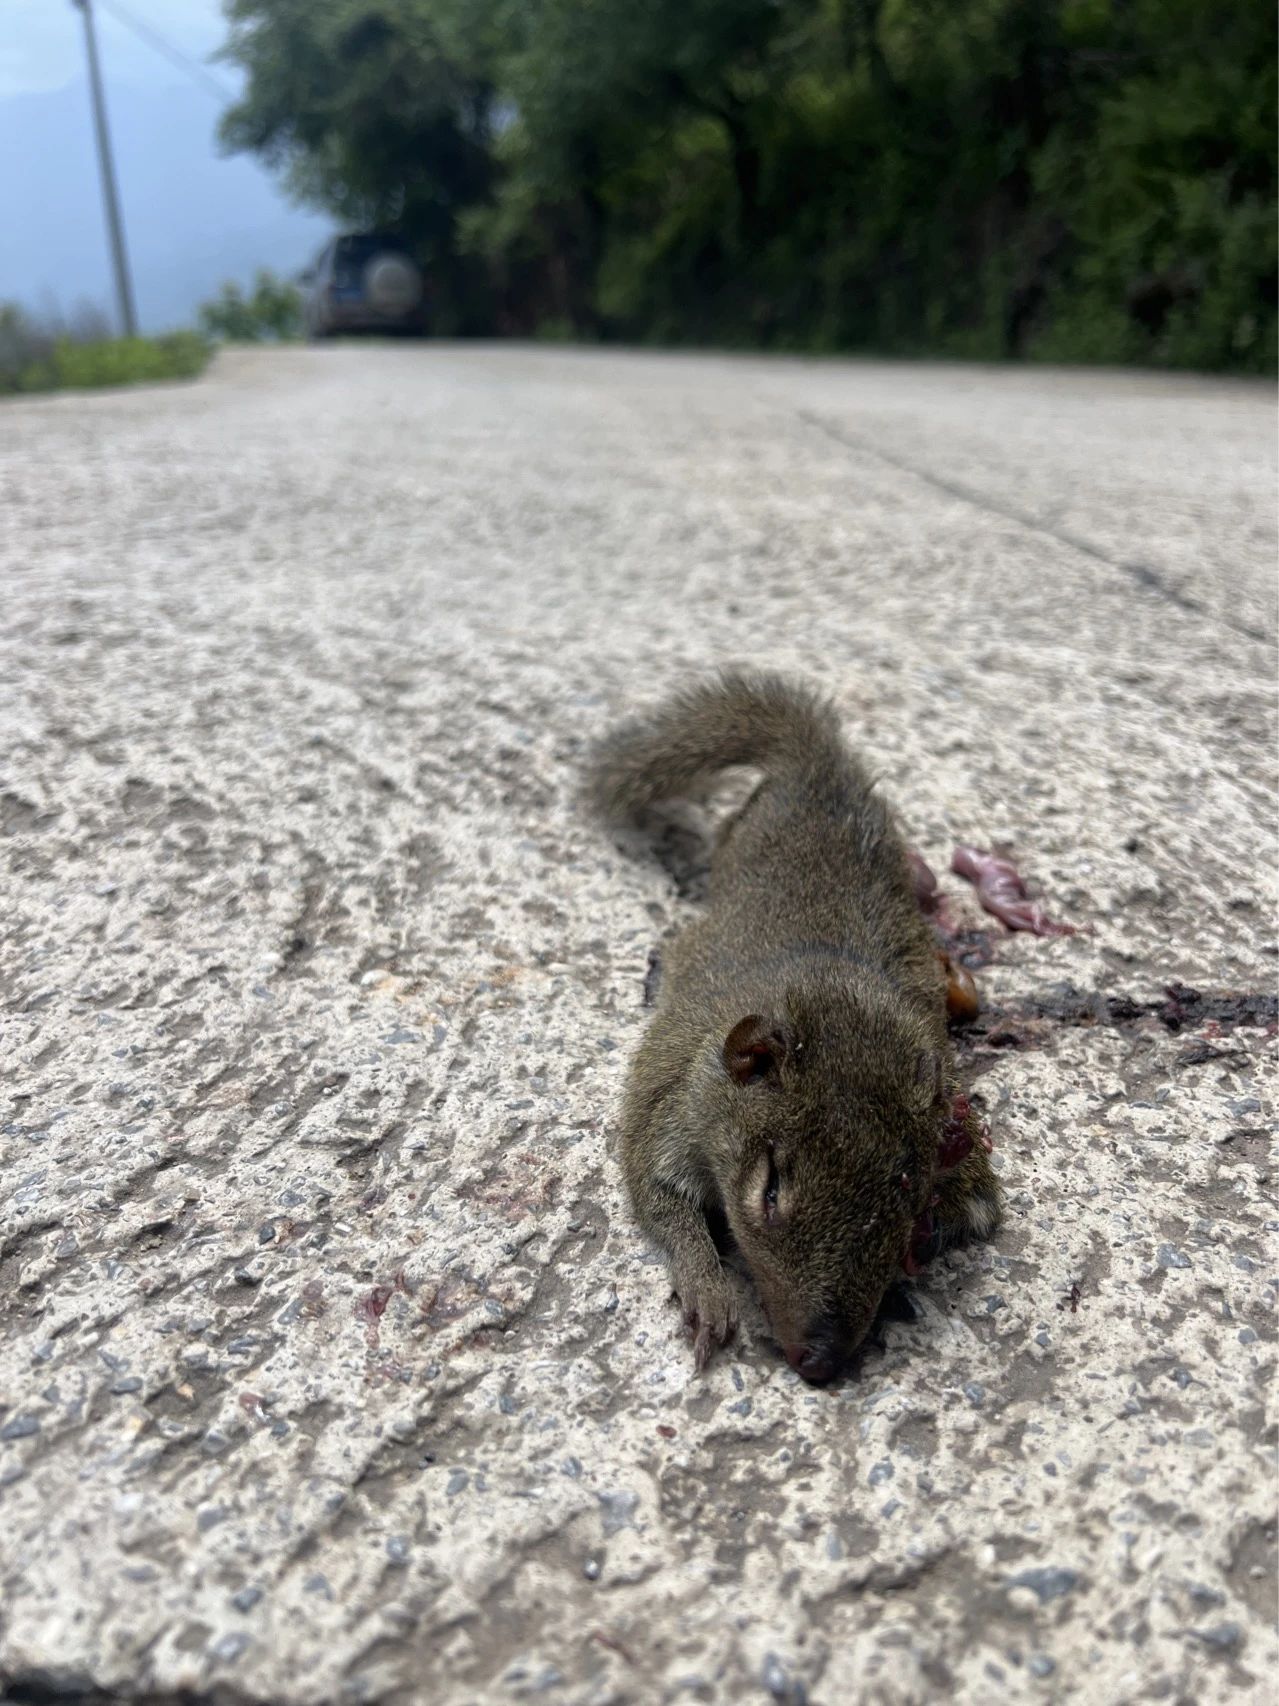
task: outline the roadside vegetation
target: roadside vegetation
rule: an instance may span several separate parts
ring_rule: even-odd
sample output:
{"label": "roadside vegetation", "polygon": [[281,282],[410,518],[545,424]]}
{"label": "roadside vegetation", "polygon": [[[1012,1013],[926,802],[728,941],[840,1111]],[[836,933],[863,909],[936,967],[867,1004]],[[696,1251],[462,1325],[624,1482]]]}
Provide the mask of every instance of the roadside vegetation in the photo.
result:
{"label": "roadside vegetation", "polygon": [[196,377],[204,368],[211,352],[207,340],[193,331],[180,331],[156,337],[115,338],[102,318],[88,311],[65,321],[53,316],[37,317],[12,304],[0,304],[0,396],[68,389],[94,388]]}
{"label": "roadside vegetation", "polygon": [[86,306],[65,317],[55,312],[34,314],[17,305],[0,303],[0,396],[60,390],[98,388],[196,377],[204,370],[218,342],[283,342],[299,339],[303,333],[301,295],[294,284],[263,268],[248,291],[230,281],[198,311],[199,330],[180,330],[157,336],[116,337],[104,315]]}
{"label": "roadside vegetation", "polygon": [[234,282],[225,283],[216,297],[202,306],[199,313],[200,325],[205,335],[214,340],[247,343],[295,341],[303,336],[302,298],[297,286],[267,269],[259,269],[252,288],[246,293]]}
{"label": "roadside vegetation", "polygon": [[1276,363],[1276,7],[1256,0],[610,0],[227,0],[230,58],[245,74],[245,95],[223,120],[223,141],[284,172],[298,196],[353,229],[382,225],[407,238],[427,272],[440,331],[899,354],[1121,363],[1265,373]]}

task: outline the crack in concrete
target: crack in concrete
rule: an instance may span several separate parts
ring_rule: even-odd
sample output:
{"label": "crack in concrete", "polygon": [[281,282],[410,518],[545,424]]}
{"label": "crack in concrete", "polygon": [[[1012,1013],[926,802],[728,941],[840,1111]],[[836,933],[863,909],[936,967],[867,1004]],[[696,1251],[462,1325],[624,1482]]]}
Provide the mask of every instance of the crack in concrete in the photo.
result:
{"label": "crack in concrete", "polygon": [[1052,526],[1040,518],[966,484],[937,473],[889,451],[844,428],[835,426],[814,412],[798,410],[797,417],[843,447],[871,457],[927,483],[935,489],[1008,520],[1030,531],[1073,549],[1130,578],[1137,585],[1187,613],[1206,618],[1259,643],[1268,643],[1270,637],[1259,629],[1212,610],[1168,580],[1164,572],[1142,561],[1117,557],[1076,533]]}

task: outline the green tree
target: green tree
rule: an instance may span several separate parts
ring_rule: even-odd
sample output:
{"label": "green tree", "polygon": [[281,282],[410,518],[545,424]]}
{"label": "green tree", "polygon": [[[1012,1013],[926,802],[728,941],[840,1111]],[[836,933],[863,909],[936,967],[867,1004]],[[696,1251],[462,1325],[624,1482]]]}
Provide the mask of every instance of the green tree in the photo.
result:
{"label": "green tree", "polygon": [[1066,133],[1049,135],[1034,162],[1037,195],[1059,207],[1070,242],[1071,265],[1055,286],[1031,352],[1059,359],[1123,359],[1178,366],[1272,371],[1275,365],[1276,231],[1275,213],[1276,33],[1274,9],[1242,0],[1220,0],[1209,8],[1190,0],[1134,0],[1132,6],[1105,10],[1113,27],[1105,45],[1109,74],[1098,86],[1085,148],[1072,148]]}
{"label": "green tree", "polygon": [[248,73],[244,98],[223,118],[222,137],[227,149],[252,151],[285,173],[299,199],[330,212],[352,229],[377,226],[401,232],[413,245],[430,278],[438,320],[444,329],[482,330],[488,316],[483,281],[457,248],[457,215],[490,193],[493,84],[486,72],[483,17],[469,5],[425,4],[420,0],[227,0],[231,35],[224,55]]}
{"label": "green tree", "polygon": [[1142,362],[1270,371],[1276,359],[1276,15],[1248,0],[876,0],[230,0],[231,54],[249,75],[245,98],[226,120],[225,139],[286,169],[297,192],[351,224],[388,223],[416,245],[449,328],[808,348]]}

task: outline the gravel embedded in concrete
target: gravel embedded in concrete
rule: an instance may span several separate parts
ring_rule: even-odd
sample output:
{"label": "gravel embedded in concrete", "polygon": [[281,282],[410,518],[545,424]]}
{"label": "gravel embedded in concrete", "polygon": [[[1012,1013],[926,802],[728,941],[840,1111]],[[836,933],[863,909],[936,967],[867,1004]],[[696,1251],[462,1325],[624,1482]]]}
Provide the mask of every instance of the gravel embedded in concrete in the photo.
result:
{"label": "gravel embedded in concrete", "polygon": [[[420,346],[226,353],[199,384],[0,406],[0,1037],[0,1688],[96,1687],[160,1702],[185,1688],[214,1703],[796,1701],[1262,1699],[1276,1671],[1273,1430],[1275,1258],[1273,1177],[1275,463],[1271,391],[1189,378]],[[741,1339],[697,1379],[659,1263],[630,1223],[609,1144],[652,947],[689,912],[687,871],[620,846],[584,818],[574,794],[585,743],[687,673],[729,660],[795,669],[824,684],[939,873],[955,841],[1007,844],[1072,938],[1007,937],[948,876],[954,907],[995,956],[976,976],[986,1009],[963,1066],[990,1119],[1010,1212],[996,1243],[936,1263],[858,1377],[819,1394],[785,1368],[743,1286]]]}

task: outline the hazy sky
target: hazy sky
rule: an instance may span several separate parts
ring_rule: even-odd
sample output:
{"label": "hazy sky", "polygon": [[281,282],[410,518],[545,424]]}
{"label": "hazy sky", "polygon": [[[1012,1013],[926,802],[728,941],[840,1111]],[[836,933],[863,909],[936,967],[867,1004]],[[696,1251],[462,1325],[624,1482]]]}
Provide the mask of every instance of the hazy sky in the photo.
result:
{"label": "hazy sky", "polygon": [[[317,249],[329,227],[327,220],[292,205],[276,180],[251,159],[222,155],[215,134],[227,100],[207,78],[234,95],[240,82],[233,68],[207,63],[227,33],[219,0],[93,0],[113,148],[140,319],[148,330],[189,323],[199,307],[228,279],[246,283],[260,265],[291,274]],[[0,169],[0,302],[17,301],[39,313],[67,312],[82,302],[115,312],[86,79],[83,20],[71,0],[0,0],[0,163],[21,159],[21,171]],[[175,52],[204,68],[204,76],[176,64],[121,21],[120,13],[159,33]]]}
{"label": "hazy sky", "polygon": [[[84,59],[83,26],[78,9],[68,0],[0,0],[0,96],[58,88],[80,76]],[[179,50],[197,61],[203,61],[224,41],[226,30],[220,0],[121,0],[121,11],[158,31]],[[95,7],[100,50],[108,83],[116,77],[133,84],[173,82],[175,71],[148,43],[142,41],[111,13],[109,0]],[[229,82],[231,73],[214,68],[214,74]]]}

